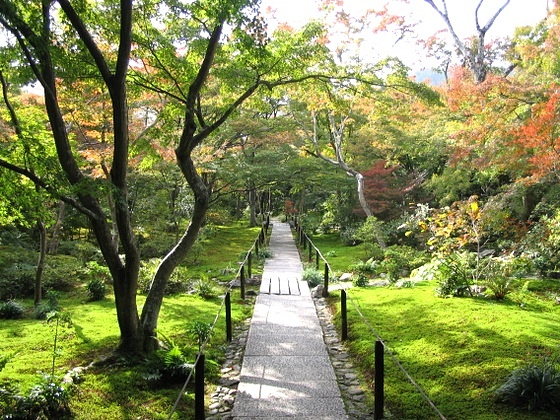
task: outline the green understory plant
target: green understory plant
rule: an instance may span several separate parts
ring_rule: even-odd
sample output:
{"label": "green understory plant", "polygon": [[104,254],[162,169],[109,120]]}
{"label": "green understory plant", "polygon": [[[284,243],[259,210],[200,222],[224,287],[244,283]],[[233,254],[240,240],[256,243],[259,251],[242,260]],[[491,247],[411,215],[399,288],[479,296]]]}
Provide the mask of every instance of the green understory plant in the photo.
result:
{"label": "green understory plant", "polygon": [[198,321],[194,321],[188,326],[187,331],[188,336],[196,341],[200,352],[204,344],[210,337],[212,333],[212,324],[204,322]]}
{"label": "green understory plant", "polygon": [[150,383],[173,383],[184,382],[194,367],[193,362],[189,360],[182,348],[174,341],[160,332],[161,333],[157,334],[161,337],[160,348],[149,359],[146,366],[146,371],[142,377]]}
{"label": "green understory plant", "polygon": [[517,407],[525,409],[530,412],[541,410],[551,411],[556,413],[560,413],[560,365],[557,358],[544,358],[541,363],[530,364],[520,368],[511,373],[506,382],[495,391],[496,398],[498,402],[505,403]]}
{"label": "green understory plant", "polygon": [[107,289],[105,282],[101,279],[95,278],[88,281],[86,288],[90,301],[98,301],[102,300],[106,297]]}
{"label": "green understory plant", "polygon": [[42,320],[46,319],[49,313],[56,312],[60,310],[59,299],[59,293],[53,290],[49,290],[45,295],[44,299],[42,300],[40,304],[35,307],[33,312],[35,319],[39,319]]}
{"label": "green understory plant", "polygon": [[471,291],[472,281],[472,271],[470,267],[470,254],[465,252],[461,253],[456,252],[449,255],[438,261],[438,264],[433,266],[434,271],[434,276],[437,281],[437,286],[435,292],[436,296],[441,297],[472,295]]}
{"label": "green understory plant", "polygon": [[309,266],[304,269],[302,276],[303,281],[307,281],[310,287],[314,287],[319,285],[323,283],[324,279],[324,275],[321,271],[316,269],[316,268]]}
{"label": "green understory plant", "polygon": [[213,281],[209,279],[205,276],[201,276],[201,278],[193,280],[191,286],[195,294],[205,299],[209,299],[215,297],[217,293],[214,285]]}
{"label": "green understory plant", "polygon": [[23,317],[25,311],[22,304],[14,300],[9,300],[5,302],[0,302],[0,319],[19,319]]}

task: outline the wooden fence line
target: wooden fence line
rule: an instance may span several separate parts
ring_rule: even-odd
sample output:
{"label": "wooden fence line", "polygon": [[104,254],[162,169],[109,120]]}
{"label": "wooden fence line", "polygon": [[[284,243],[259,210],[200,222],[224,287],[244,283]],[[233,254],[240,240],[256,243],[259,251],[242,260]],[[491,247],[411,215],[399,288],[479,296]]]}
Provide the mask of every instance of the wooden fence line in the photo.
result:
{"label": "wooden fence line", "polygon": [[[226,336],[228,342],[232,341],[233,329],[231,313],[231,291],[233,287],[233,281],[229,286],[223,299],[220,307],[216,315],[207,338],[201,345],[194,364],[194,368],[189,374],[169,414],[168,419],[171,419],[194,373],[195,381],[195,420],[205,420],[205,391],[204,386],[205,364],[205,359],[204,350],[209,342],[216,324],[223,308],[225,308]],[[259,247],[265,246],[269,225],[270,227],[270,218],[268,214],[257,237],[241,263],[235,279],[240,278],[240,289],[241,299],[245,300],[245,266],[247,266],[249,276],[251,276],[251,263],[252,259],[251,255],[254,251],[258,258]]]}

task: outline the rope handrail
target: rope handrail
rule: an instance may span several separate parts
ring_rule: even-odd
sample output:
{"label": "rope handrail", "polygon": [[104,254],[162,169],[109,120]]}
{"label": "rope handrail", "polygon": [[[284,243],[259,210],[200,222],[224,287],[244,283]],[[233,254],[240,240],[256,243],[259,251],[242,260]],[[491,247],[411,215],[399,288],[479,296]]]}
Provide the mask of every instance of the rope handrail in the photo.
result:
{"label": "rope handrail", "polygon": [[365,317],[362,313],[357,303],[348,292],[348,288],[344,288],[344,289],[357,312],[364,323],[382,345],[385,350],[389,355],[393,361],[411,383],[414,386],[424,399],[434,411],[442,420],[446,420],[446,418],[419,385],[406,370],[378,333],[376,331],[371,324]]}
{"label": "rope handrail", "polygon": [[241,271],[243,268],[247,263],[253,251],[259,242],[261,237],[266,238],[266,230],[268,229],[269,223],[269,217],[267,214],[266,220],[261,228],[261,230],[257,236],[258,237],[254,240],[252,245],[246,253],[245,256],[244,260],[239,263],[239,268],[236,275],[236,279],[240,277],[241,275]]}
{"label": "rope handrail", "polygon": [[[231,281],[221,301],[220,307],[209,330],[209,332],[204,342],[200,345],[199,350],[195,359],[194,366],[197,366],[202,355],[212,336],[212,334],[222,311],[225,305],[225,296],[232,291],[235,284]],[[191,369],[180,391],[168,416],[168,420],[170,420],[177,408],[183,395],[193,376],[194,369]],[[261,226],[261,230],[246,255],[245,258],[241,264],[236,277],[240,276],[241,271],[246,263],[257,242],[262,235],[265,228]]]}
{"label": "rope handrail", "polygon": [[296,229],[300,229],[302,234],[309,244],[315,251],[320,258],[328,268],[329,272],[332,272],[331,266],[320,250],[314,243],[310,237],[306,234],[299,222],[297,218],[296,218],[294,219],[293,219],[296,225]]}
{"label": "rope handrail", "polygon": [[[384,350],[388,353],[395,364],[401,370],[405,376],[417,390],[423,398],[434,411],[442,420],[446,420],[446,417],[444,416],[419,385],[406,370],[394,354],[385,343],[381,337],[375,330],[371,324],[362,313],[354,299],[350,295],[350,299],[354,307],[362,320],[372,333],[382,345]],[[331,268],[326,259],[306,233],[302,229],[302,233],[309,243],[316,251],[330,271]],[[346,288],[342,289],[349,295]]]}
{"label": "rope handrail", "polygon": [[319,256],[328,267],[330,272],[332,272],[331,266],[330,265],[327,260],[319,249],[313,242],[311,238],[304,232],[303,233],[303,234],[307,240],[310,246],[312,246]]}

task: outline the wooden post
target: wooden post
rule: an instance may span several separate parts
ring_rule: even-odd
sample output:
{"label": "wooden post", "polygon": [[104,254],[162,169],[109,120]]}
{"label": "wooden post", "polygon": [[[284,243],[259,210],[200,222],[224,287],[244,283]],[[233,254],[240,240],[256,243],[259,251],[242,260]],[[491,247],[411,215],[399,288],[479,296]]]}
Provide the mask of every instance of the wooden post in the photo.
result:
{"label": "wooden post", "polygon": [[252,252],[250,251],[247,256],[247,273],[249,278],[253,277],[252,276]]}
{"label": "wooden post", "polygon": [[255,254],[257,257],[258,259],[259,251],[259,245],[258,241],[255,241],[254,246],[255,244]]}
{"label": "wooden post", "polygon": [[241,299],[244,300],[245,298],[245,268],[244,264],[241,268],[240,277],[240,289]]}
{"label": "wooden post", "polygon": [[319,270],[319,252],[320,251],[316,250],[316,269]]}
{"label": "wooden post", "polygon": [[226,328],[226,332],[227,342],[231,342],[233,337],[232,332],[232,328],[231,307],[231,299],[230,292],[228,291],[225,296],[225,312]]}
{"label": "wooden post", "polygon": [[205,358],[204,354],[200,353],[195,366],[195,420],[205,420],[205,403],[204,399],[205,395],[204,386],[205,366]]}
{"label": "wooden post", "polygon": [[308,262],[312,261],[312,255],[313,245],[312,247],[311,242],[309,248],[309,253]]}
{"label": "wooden post", "polygon": [[325,260],[324,277],[324,286],[322,294],[322,296],[326,298],[327,297],[329,296],[329,290],[328,292],[329,282],[328,284],[329,278],[329,268],[327,263]]}
{"label": "wooden post", "polygon": [[341,291],[341,340],[343,341],[347,340],[348,336],[348,332],[347,309],[347,299],[346,292],[343,288]]}
{"label": "wooden post", "polygon": [[381,340],[377,340],[375,344],[375,367],[374,390],[374,420],[384,419],[384,346]]}

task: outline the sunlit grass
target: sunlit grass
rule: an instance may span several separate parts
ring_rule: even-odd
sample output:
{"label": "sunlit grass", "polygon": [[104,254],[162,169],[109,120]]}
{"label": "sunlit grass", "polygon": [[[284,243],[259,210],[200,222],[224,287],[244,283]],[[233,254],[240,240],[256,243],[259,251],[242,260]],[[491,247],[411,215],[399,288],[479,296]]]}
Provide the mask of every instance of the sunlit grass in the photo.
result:
{"label": "sunlit grass", "polygon": [[[325,257],[329,263],[331,269],[340,274],[347,271],[350,266],[358,261],[367,259],[367,256],[364,250],[359,246],[343,246],[339,233],[329,233],[327,234],[316,234],[311,238],[314,244],[321,252]],[[302,255],[306,260],[308,257],[308,251],[302,251]],[[314,252],[311,258],[315,258]]]}
{"label": "sunlit grass", "polygon": [[[462,298],[442,299],[434,296],[434,284],[425,283],[411,288],[376,288],[352,289],[348,291],[349,347],[366,377],[373,377],[375,335],[359,316],[357,308],[406,370],[448,419],[488,419],[492,418],[515,419],[526,419],[528,414],[516,411],[494,402],[492,393],[513,370],[529,362],[534,362],[544,356],[556,353],[560,342],[560,331],[557,327],[560,308],[552,299],[542,300],[542,306],[521,307],[511,300],[498,303],[487,298]],[[390,356],[386,353],[386,404],[397,418],[418,419],[439,418],[396,365]],[[339,293],[332,293],[332,302],[339,310]],[[548,419],[552,415],[531,413],[531,418]]]}
{"label": "sunlit grass", "polygon": [[[177,397],[182,384],[172,384],[155,388],[146,382],[138,364],[109,367],[96,366],[89,369],[70,400],[75,419],[121,419],[125,418],[156,419],[166,419]],[[59,301],[62,311],[70,316],[72,325],[59,325],[57,340],[57,351],[55,361],[55,374],[60,375],[77,366],[85,366],[111,355],[120,340],[113,294],[109,294],[103,301],[89,302],[83,284],[78,284],[70,293],[60,293]],[[36,382],[40,372],[51,373],[55,332],[55,324],[33,319],[31,313],[33,303],[30,299],[21,301],[28,309],[27,318],[19,320],[0,320],[0,355],[16,353],[3,370],[1,380],[17,386],[24,395]],[[222,297],[225,289],[216,284],[216,298],[204,299],[196,295],[178,294],[165,297],[158,324],[158,331],[170,338],[187,351],[194,360],[198,347],[194,339],[187,334],[188,326],[194,322],[213,323],[220,311],[212,337],[206,349],[207,358],[221,364],[226,343],[225,314]],[[218,227],[213,235],[205,241],[199,265],[201,272],[211,273],[234,260],[251,246],[259,230],[237,225],[230,228]],[[232,292],[232,322],[237,324],[251,315],[253,304],[249,301],[240,301],[238,291]],[[193,418],[194,397],[189,387],[187,395],[182,397],[177,412],[173,418]],[[215,376],[209,375],[207,393],[213,392]],[[138,307],[140,312],[145,298],[140,294],[137,299]]]}

